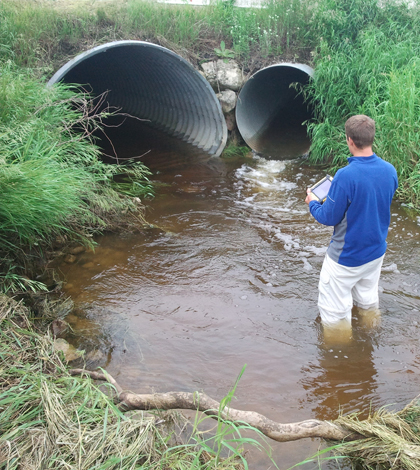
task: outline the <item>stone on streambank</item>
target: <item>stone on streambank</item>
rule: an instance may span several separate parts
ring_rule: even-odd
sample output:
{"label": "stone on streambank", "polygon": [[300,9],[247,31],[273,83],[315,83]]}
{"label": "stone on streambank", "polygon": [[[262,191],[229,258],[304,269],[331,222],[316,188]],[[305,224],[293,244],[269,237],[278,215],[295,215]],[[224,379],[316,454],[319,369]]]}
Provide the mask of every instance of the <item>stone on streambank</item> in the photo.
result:
{"label": "stone on streambank", "polygon": [[237,93],[243,85],[245,80],[242,71],[237,63],[232,60],[227,61],[219,59],[201,64],[202,74],[216,92],[225,118],[228,131],[232,132],[236,130],[235,110],[238,96]]}
{"label": "stone on streambank", "polygon": [[226,114],[230,113],[234,108],[235,110],[237,99],[237,94],[232,90],[225,90],[216,95],[219,100],[220,101],[223,113]]}
{"label": "stone on streambank", "polygon": [[220,59],[216,61],[212,61],[201,64],[202,69],[205,77],[215,91],[220,92],[227,89],[237,91],[241,88],[244,82],[244,77],[242,71],[239,66],[235,61],[231,60],[225,61]]}

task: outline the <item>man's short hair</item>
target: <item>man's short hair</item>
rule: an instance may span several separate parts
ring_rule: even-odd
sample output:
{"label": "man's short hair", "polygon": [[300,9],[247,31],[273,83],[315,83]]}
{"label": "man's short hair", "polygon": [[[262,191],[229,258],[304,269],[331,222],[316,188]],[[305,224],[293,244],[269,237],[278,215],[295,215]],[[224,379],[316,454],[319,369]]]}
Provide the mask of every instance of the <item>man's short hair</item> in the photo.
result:
{"label": "man's short hair", "polygon": [[347,120],[345,124],[345,129],[346,137],[350,137],[353,141],[357,148],[361,149],[372,145],[374,140],[375,134],[375,121],[369,117],[365,115],[354,115]]}

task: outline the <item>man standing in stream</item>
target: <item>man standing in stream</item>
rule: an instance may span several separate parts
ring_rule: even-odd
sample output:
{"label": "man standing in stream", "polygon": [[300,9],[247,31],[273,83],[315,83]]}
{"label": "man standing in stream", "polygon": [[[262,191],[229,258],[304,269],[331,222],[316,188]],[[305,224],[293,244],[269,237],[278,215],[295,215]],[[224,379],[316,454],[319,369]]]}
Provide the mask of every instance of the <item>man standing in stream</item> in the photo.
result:
{"label": "man standing in stream", "polygon": [[305,200],[313,217],[321,224],[334,227],[333,235],[324,260],[320,275],[318,305],[323,327],[351,326],[351,314],[353,305],[365,310],[379,307],[378,286],[382,263],[387,246],[386,242],[390,221],[390,205],[398,184],[397,174],[393,165],[379,158],[372,150],[375,133],[375,121],[366,115],[356,115],[349,118],[345,124],[346,141],[351,155],[348,159],[349,165],[337,171],[323,205],[309,189]]}

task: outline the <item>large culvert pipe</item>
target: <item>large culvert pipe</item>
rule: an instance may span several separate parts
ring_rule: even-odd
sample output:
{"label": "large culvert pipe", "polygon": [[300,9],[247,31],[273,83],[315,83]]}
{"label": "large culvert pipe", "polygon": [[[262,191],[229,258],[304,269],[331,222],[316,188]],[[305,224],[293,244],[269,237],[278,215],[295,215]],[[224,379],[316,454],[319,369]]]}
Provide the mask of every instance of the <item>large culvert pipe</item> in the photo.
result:
{"label": "large culvert pipe", "polygon": [[220,104],[210,84],[184,59],[166,48],[146,42],[128,40],[108,43],[89,50],[79,55],[60,68],[49,81],[49,85],[59,82],[88,85],[95,97],[108,91],[106,100],[111,107],[119,108],[121,112],[147,121],[147,125],[151,126],[201,149],[209,155],[219,156],[225,146],[227,137],[227,128]]}
{"label": "large culvert pipe", "polygon": [[305,64],[282,63],[264,68],[253,75],[244,85],[239,95],[236,110],[237,127],[242,137],[249,146],[257,152],[274,158],[283,159],[298,157],[308,151],[310,143],[303,123],[312,115],[306,104],[293,83],[307,84],[313,74],[313,69]]}

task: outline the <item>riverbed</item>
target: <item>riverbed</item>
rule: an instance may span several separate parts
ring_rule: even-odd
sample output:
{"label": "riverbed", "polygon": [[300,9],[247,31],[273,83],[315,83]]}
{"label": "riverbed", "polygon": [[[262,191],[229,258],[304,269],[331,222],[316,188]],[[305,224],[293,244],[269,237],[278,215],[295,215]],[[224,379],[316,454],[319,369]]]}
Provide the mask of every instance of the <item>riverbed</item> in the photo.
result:
{"label": "riverbed", "polygon": [[[360,412],[362,418],[383,406],[399,410],[419,394],[420,348],[419,344],[420,276],[420,219],[397,201],[393,202],[387,252],[380,282],[381,321],[367,325],[355,314],[351,341],[343,342],[325,342],[316,307],[318,275],[333,229],[319,225],[313,220],[304,201],[307,187],[325,174],[307,165],[304,159],[277,161],[250,154],[247,158],[233,159],[212,158],[177,168],[160,169],[152,176],[158,187],[155,199],[146,201],[148,229],[122,235],[110,234],[97,239],[97,249],[79,255],[76,263],[60,267],[66,293],[73,299],[77,309],[66,318],[75,332],[67,339],[86,352],[88,368],[103,367],[124,387],[138,393],[201,390],[219,401],[227,394],[245,365],[245,370],[235,393],[234,408],[259,412],[278,422],[287,423],[313,418],[334,419],[341,413]],[[270,442],[278,469],[284,470],[312,455],[323,444],[317,438],[289,443]],[[270,468],[270,461],[259,452],[250,452],[250,467],[257,470]],[[330,462],[325,468],[348,468],[341,462]],[[306,469],[319,468],[316,462],[299,468]]]}

